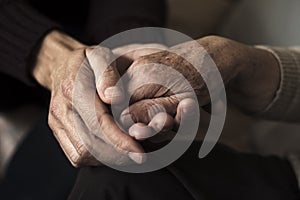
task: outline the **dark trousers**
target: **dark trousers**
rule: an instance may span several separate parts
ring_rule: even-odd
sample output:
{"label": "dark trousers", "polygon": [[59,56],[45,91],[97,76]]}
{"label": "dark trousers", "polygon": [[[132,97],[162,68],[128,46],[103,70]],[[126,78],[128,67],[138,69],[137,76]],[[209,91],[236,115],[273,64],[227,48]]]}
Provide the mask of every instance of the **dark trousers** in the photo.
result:
{"label": "dark trousers", "polygon": [[197,158],[200,143],[194,143],[183,156],[169,167],[155,172],[140,174],[132,174],[121,172],[105,167],[92,167],[82,168],[77,177],[77,170],[70,165],[53,136],[46,123],[46,114],[36,128],[30,133],[17,152],[10,165],[5,179],[0,185],[0,200],[24,200],[28,199],[33,200],[55,200],[64,199],[99,200],[148,200],[181,199],[185,200],[210,199],[234,200],[249,199],[292,200],[300,198],[296,177],[288,161],[275,157],[264,157],[255,155],[238,153],[220,144],[204,159]]}
{"label": "dark trousers", "polygon": [[188,151],[177,161],[167,168],[154,172],[142,174],[131,174],[117,171],[106,167],[90,168],[84,168],[80,171],[75,185],[69,199],[72,200],[84,199],[97,200],[103,199],[112,200],[167,200],[171,199],[196,200],[256,200],[291,200],[300,199],[298,185],[293,171],[288,161],[275,157],[263,157],[255,155],[245,154],[238,153],[222,145],[217,146],[209,156],[201,160],[197,158],[199,147],[199,143],[194,143]]}

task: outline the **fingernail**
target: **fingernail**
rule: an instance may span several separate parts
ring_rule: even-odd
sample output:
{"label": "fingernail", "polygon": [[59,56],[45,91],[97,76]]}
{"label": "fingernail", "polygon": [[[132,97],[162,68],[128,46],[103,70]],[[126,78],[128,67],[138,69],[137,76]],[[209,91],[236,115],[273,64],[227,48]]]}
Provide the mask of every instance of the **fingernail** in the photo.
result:
{"label": "fingernail", "polygon": [[120,116],[120,120],[123,126],[128,129],[129,128],[134,124],[134,122],[130,113],[129,114],[129,109],[127,109],[123,111]]}
{"label": "fingernail", "polygon": [[142,156],[144,155],[140,153],[129,152],[129,154],[128,154],[131,159],[138,164],[141,164],[145,162],[146,160],[146,156]]}
{"label": "fingernail", "polygon": [[133,137],[137,140],[142,141],[148,138],[153,136],[155,134],[151,131],[153,130],[148,126],[142,123],[137,123],[135,124],[129,128],[129,135]]}
{"label": "fingernail", "polygon": [[105,91],[104,93],[105,97],[110,99],[113,98],[122,96],[122,92],[120,88],[116,86],[112,86],[114,87],[108,87]]}

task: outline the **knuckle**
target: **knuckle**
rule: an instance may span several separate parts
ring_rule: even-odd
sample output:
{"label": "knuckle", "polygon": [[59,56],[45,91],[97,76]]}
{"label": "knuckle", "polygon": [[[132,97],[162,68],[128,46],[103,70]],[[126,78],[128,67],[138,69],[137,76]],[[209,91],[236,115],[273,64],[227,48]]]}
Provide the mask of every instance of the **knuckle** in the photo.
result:
{"label": "knuckle", "polygon": [[71,158],[71,162],[74,167],[79,168],[77,167],[91,166],[95,166],[100,164],[90,153],[85,147],[84,144],[79,150],[78,148],[78,152],[77,152],[70,157]]}
{"label": "knuckle", "polygon": [[78,152],[73,152],[68,156],[69,160],[74,167],[77,168],[81,166],[82,166],[82,159],[79,154],[76,153]]}
{"label": "knuckle", "polygon": [[111,50],[109,48],[101,46],[102,47],[98,46],[97,46],[96,50],[100,51],[98,52],[100,53],[110,55],[111,54]]}
{"label": "knuckle", "polygon": [[59,104],[57,103],[51,102],[50,105],[49,110],[49,114],[55,118],[57,119],[60,118],[61,114],[61,110],[59,108]]}
{"label": "knuckle", "polygon": [[204,47],[207,47],[211,51],[215,49],[216,50],[221,48],[222,49],[228,45],[230,45],[231,41],[228,39],[218,36],[214,35],[210,35],[212,36],[207,36],[201,39],[201,43],[203,43]]}
{"label": "knuckle", "polygon": [[89,152],[83,143],[81,142],[78,146],[78,152],[81,157],[86,158],[84,157],[89,157],[90,153]]}
{"label": "knuckle", "polygon": [[119,77],[116,71],[113,66],[108,66],[104,71],[104,73],[100,76],[102,77],[98,77],[98,80],[96,86],[97,84],[97,88],[104,89],[104,87],[108,85],[110,86],[114,86],[118,80],[119,78]]}
{"label": "knuckle", "polygon": [[116,72],[114,68],[113,63],[112,64],[112,65],[107,66],[105,70],[103,75],[104,77],[104,78],[108,76],[115,75],[115,71]]}
{"label": "knuckle", "polygon": [[203,37],[203,40],[211,41],[219,39],[219,36],[214,35],[211,35]]}
{"label": "knuckle", "polygon": [[151,119],[150,114],[153,110],[151,109],[154,104],[150,101],[148,100],[144,100],[131,107],[130,112],[132,118],[134,122],[138,122],[145,123],[145,124],[149,123]]}
{"label": "knuckle", "polygon": [[133,108],[130,108],[130,112],[128,113],[127,118],[129,118],[134,122],[139,122],[140,118],[139,114],[143,115],[142,110],[139,110],[142,112],[140,112],[137,110]]}
{"label": "knuckle", "polygon": [[61,85],[61,89],[63,94],[67,99],[71,100],[72,98],[74,86],[74,81],[72,80],[64,80]]}
{"label": "knuckle", "polygon": [[149,62],[147,56],[141,56],[140,58],[133,62],[133,63],[130,68],[133,68],[138,66],[147,64]]}

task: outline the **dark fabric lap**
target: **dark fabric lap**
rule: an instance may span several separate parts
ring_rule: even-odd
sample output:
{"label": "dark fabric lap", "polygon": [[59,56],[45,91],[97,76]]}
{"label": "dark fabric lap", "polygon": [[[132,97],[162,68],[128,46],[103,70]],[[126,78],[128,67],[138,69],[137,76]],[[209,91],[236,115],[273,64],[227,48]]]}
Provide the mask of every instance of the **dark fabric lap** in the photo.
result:
{"label": "dark fabric lap", "polygon": [[172,199],[196,199],[201,200],[205,199],[209,200],[220,199],[224,200],[246,199],[265,199],[280,200],[299,199],[299,191],[297,181],[293,171],[288,161],[273,156],[269,157],[264,157],[255,155],[238,153],[229,148],[219,144],[205,159],[197,159],[200,143],[194,143],[182,157],[170,166],[164,169],[154,172],[142,174],[133,174],[116,171],[107,167],[89,168],[83,168],[80,172],[75,185],[69,199],[83,199],[96,200],[100,199],[115,200],[133,200],[138,199],[149,200]]}

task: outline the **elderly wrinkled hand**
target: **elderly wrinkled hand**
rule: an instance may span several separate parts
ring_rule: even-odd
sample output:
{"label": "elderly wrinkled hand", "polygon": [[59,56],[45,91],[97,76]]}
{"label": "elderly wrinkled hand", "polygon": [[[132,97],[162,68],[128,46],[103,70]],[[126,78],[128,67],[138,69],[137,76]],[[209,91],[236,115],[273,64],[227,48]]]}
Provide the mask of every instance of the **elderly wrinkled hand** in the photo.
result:
{"label": "elderly wrinkled hand", "polygon": [[[165,127],[169,130],[173,121],[177,126],[185,112],[191,117],[196,104],[192,94],[195,92],[199,105],[197,106],[204,106],[210,103],[210,96],[203,78],[194,67],[184,57],[191,59],[197,63],[201,63],[205,66],[199,68],[204,71],[204,75],[210,77],[212,82],[214,81],[214,73],[217,72],[205,65],[205,56],[209,55],[216,65],[226,87],[229,99],[243,111],[253,113],[257,113],[265,109],[272,100],[278,87],[280,76],[278,64],[275,58],[268,52],[264,50],[242,44],[228,39],[216,36],[210,36],[196,40],[203,48],[202,52],[197,49],[189,42],[175,46],[169,49],[141,57],[134,61],[127,71],[128,81],[125,88],[131,93],[130,106],[123,111],[119,119],[125,127],[129,127],[129,134],[137,139],[144,139],[152,135],[150,127],[155,130]],[[218,85],[216,85],[213,92],[218,93]],[[173,73],[175,69],[183,78]],[[191,87],[189,87],[184,80],[187,80]],[[165,116],[162,116],[161,112],[166,112]],[[221,107],[223,102],[217,102]]]}
{"label": "elderly wrinkled hand", "polygon": [[[133,163],[142,163],[145,158],[143,154],[144,150],[137,140],[143,140],[151,136],[155,132],[165,133],[177,127],[183,119],[193,119],[195,109],[210,103],[209,93],[201,75],[185,58],[186,56],[193,61],[202,63],[206,55],[210,56],[216,64],[226,86],[231,101],[247,112],[259,112],[269,104],[276,92],[279,80],[279,68],[275,58],[269,52],[253,47],[244,45],[224,38],[213,36],[202,38],[196,41],[203,47],[199,52],[191,43],[185,43],[168,49],[164,46],[155,44],[143,45],[139,44],[129,45],[111,50],[101,47],[88,47],[61,33],[54,31],[46,36],[38,53],[33,73],[37,82],[51,91],[51,99],[49,115],[49,124],[66,155],[74,166],[99,165],[99,161],[110,164],[123,165]],[[118,107],[124,100],[127,94],[131,97],[127,106],[121,107],[117,122],[114,118],[108,105]],[[97,160],[89,151],[86,142],[79,133],[88,133],[93,145],[91,149],[97,149]],[[215,71],[207,67],[201,68],[213,79]],[[78,73],[82,66],[86,66],[80,74],[82,79],[78,81]],[[121,85],[117,85],[120,75],[125,78]],[[119,128],[118,121],[122,124],[123,128]],[[214,92],[218,93],[217,86]],[[74,88],[80,89],[74,92]]]}
{"label": "elderly wrinkled hand", "polygon": [[[194,93],[194,89],[199,88],[197,80],[202,78],[188,62],[178,55],[169,52],[166,47],[162,48],[156,45],[147,44],[149,45],[140,45],[137,51],[136,46],[129,46],[117,50],[122,53],[132,62],[127,62],[127,66],[123,73],[126,78],[123,80],[123,84],[130,97],[130,101],[128,103],[129,107],[124,110],[119,117],[122,124],[132,137],[138,140],[143,140],[158,132],[163,133],[168,139],[170,131],[179,125],[183,115],[186,119],[193,116],[196,104]],[[190,87],[189,83],[185,81],[185,77],[179,75],[175,72],[185,75],[189,73],[189,81],[192,81],[193,87]],[[171,67],[175,70],[171,71],[162,65]],[[195,91],[200,94],[200,90],[196,89]],[[153,51],[151,55],[150,49]],[[119,59],[123,60],[124,58]]]}
{"label": "elderly wrinkled hand", "polygon": [[[114,58],[113,54],[109,49],[100,47],[94,48],[88,47],[79,43],[73,39],[57,31],[54,31],[46,36],[39,51],[33,73],[36,80],[43,86],[47,88],[51,91],[51,98],[48,121],[50,127],[65,153],[68,158],[74,166],[99,165],[99,157],[101,162],[112,164],[122,165],[132,163],[132,160],[138,163],[143,162],[143,157],[139,153],[143,152],[143,148],[131,137],[127,133],[120,129],[112,117],[107,104],[116,103],[122,100],[122,93],[121,88],[114,87],[119,78],[119,75],[115,67],[115,63],[110,63]],[[85,132],[92,138],[92,142],[99,150],[98,160],[91,155],[81,134]],[[75,82],[76,78],[81,67],[87,65],[83,70],[83,79]],[[95,108],[95,118],[91,109],[85,105],[95,103],[90,107]],[[82,104],[78,104],[73,98],[79,95],[79,103],[82,99]],[[74,90],[75,86],[83,89],[79,92]],[[86,98],[88,95],[92,95],[93,99]]]}

